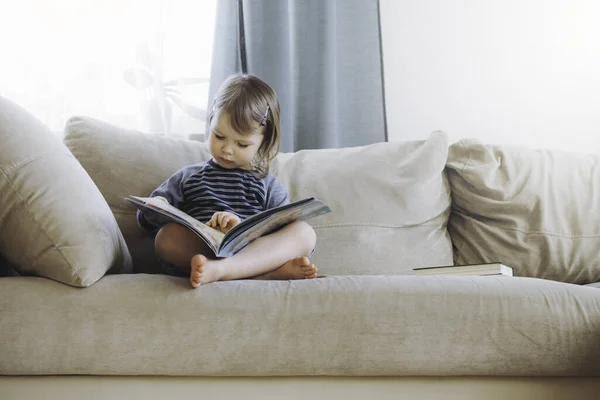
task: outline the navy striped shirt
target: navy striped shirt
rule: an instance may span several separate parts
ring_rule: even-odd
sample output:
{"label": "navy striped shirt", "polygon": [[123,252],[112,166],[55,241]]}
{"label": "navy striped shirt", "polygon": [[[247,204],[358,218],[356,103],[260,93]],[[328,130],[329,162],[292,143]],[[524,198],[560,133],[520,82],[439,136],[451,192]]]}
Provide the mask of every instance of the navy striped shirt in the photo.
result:
{"label": "navy striped shirt", "polygon": [[[287,192],[279,180],[272,174],[262,178],[258,177],[250,171],[239,169],[227,169],[220,166],[212,160],[188,166],[179,170],[152,192],[150,197],[161,196],[167,199],[171,205],[183,211],[202,222],[207,222],[215,212],[227,211],[238,215],[242,220],[259,212],[285,204],[289,203]],[[157,227],[149,221],[138,210],[137,216],[138,222],[142,228],[155,231]]]}

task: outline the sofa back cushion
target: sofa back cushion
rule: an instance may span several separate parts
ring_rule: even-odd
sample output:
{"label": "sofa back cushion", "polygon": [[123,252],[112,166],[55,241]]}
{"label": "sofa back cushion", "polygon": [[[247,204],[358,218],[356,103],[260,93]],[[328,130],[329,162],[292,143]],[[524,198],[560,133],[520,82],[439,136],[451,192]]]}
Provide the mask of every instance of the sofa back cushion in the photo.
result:
{"label": "sofa back cushion", "polygon": [[55,134],[23,108],[0,96],[0,252],[5,261],[1,261],[4,267],[9,265],[21,274],[41,276],[74,286],[83,287],[91,285],[108,272],[124,272],[131,269],[131,258],[114,217],[101,194],[87,173]]}
{"label": "sofa back cushion", "polygon": [[450,146],[447,169],[452,191],[452,211],[448,228],[453,240],[455,263],[462,264],[500,261],[514,268],[515,275],[548,279],[581,284],[600,281],[600,178],[600,156],[570,153],[556,150],[535,150],[524,148],[484,144],[476,140],[462,140]]}
{"label": "sofa back cushion", "polygon": [[[414,267],[452,263],[451,243],[446,227],[450,204],[449,186],[444,170],[448,147],[446,135],[436,132],[428,140],[402,143],[382,143],[362,147],[322,150],[306,150],[278,155],[271,168],[286,187],[292,200],[313,196],[324,201],[334,211],[308,221],[317,233],[317,248],[312,260],[324,275],[355,274],[411,274]],[[151,236],[137,228],[134,208],[122,199],[129,194],[146,196],[180,167],[208,159],[210,155],[204,143],[169,138],[125,130],[85,117],[74,117],[67,123],[65,143],[89,172],[115,214],[132,254],[136,272],[157,272],[161,270],[154,254]]]}
{"label": "sofa back cushion", "polygon": [[66,124],[64,141],[66,145],[89,173],[110,207],[123,234],[133,259],[134,272],[158,273],[163,271],[154,252],[153,237],[138,227],[135,215],[135,208],[123,199],[129,195],[147,196],[174,172],[186,165],[210,159],[210,155],[205,145],[199,142],[181,140],[125,129],[87,117],[72,117]]}
{"label": "sofa back cushion", "polygon": [[452,264],[451,242],[446,228],[450,205],[449,185],[444,170],[448,147],[446,134],[434,132],[428,140],[418,141],[382,143],[359,147],[335,149],[305,150],[278,156],[275,165],[276,173],[285,185],[293,199],[314,196],[328,204],[333,211],[311,222],[317,234],[317,248],[313,258],[315,263],[325,275],[354,275],[371,274],[380,275],[413,274],[412,268]]}

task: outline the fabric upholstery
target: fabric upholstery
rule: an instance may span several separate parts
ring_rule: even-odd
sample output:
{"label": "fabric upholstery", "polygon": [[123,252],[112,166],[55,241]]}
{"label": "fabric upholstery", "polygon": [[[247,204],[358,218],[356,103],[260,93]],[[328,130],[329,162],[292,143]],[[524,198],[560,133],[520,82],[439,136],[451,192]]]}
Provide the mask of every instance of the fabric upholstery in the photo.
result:
{"label": "fabric upholstery", "polygon": [[[450,206],[449,185],[444,170],[448,147],[446,134],[434,132],[428,140],[402,143],[384,143],[352,148],[304,151],[280,154],[273,165],[273,171],[288,189],[292,200],[313,196],[322,200],[332,208],[331,213],[309,220],[317,234],[317,248],[312,258],[323,274],[411,274],[414,267],[448,264],[452,262],[451,243],[446,227]],[[65,143],[89,173],[112,209],[132,253],[136,271],[160,271],[153,249],[151,237],[137,227],[134,208],[122,199],[128,195],[146,196],[180,167],[208,159],[210,155],[204,143],[148,135],[123,129],[85,117],[77,117],[70,120],[66,128]]]}
{"label": "fabric upholstery", "polygon": [[444,170],[448,147],[446,134],[436,131],[427,140],[419,141],[382,143],[352,148],[313,150],[282,154],[278,157],[275,170],[288,189],[292,198],[317,197],[330,206],[333,211],[311,221],[317,235],[317,248],[312,260],[324,275],[335,274],[413,274],[412,268],[427,266],[452,264],[451,241],[446,228],[450,206],[450,196],[449,185]]}
{"label": "fabric upholstery", "polygon": [[114,217],[101,194],[87,173],[55,134],[24,109],[5,98],[0,97],[0,251],[6,259],[5,265],[11,265],[21,274],[43,276],[69,285],[85,287],[93,284],[108,272],[125,272],[131,269],[131,257]]}
{"label": "fabric upholstery", "polygon": [[259,281],[247,280],[211,283],[192,291],[186,279],[160,275],[130,274],[107,276],[90,288],[80,290],[39,278],[21,277],[0,279],[0,355],[0,375],[51,374],[210,376],[305,376],[324,375],[349,376],[600,376],[600,340],[600,290],[547,280],[500,277],[333,276],[311,280],[281,281]]}
{"label": "fabric upholstery", "polygon": [[486,145],[476,140],[463,140],[452,145],[449,150],[448,173],[452,191],[452,212],[448,227],[454,246],[454,257],[456,264],[466,264],[498,261],[513,267],[515,275],[540,278],[582,284],[600,281],[600,190],[600,156],[552,150],[534,150],[521,147]]}

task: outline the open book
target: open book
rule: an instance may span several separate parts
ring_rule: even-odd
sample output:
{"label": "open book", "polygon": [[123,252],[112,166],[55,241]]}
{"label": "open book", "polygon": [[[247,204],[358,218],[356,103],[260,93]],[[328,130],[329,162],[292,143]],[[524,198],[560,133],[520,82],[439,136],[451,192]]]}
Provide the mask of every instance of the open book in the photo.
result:
{"label": "open book", "polygon": [[128,196],[125,200],[129,201],[147,217],[159,224],[174,222],[187,227],[201,238],[213,251],[217,257],[230,257],[254,240],[297,220],[305,220],[331,211],[329,207],[319,200],[312,197],[304,199],[264,211],[248,218],[239,223],[226,233],[221,232],[208,226],[164,201],[154,198]]}
{"label": "open book", "polygon": [[479,276],[498,275],[513,276],[513,268],[500,263],[493,263],[475,264],[452,266],[444,266],[417,268],[413,269],[416,275],[422,276],[433,275],[467,276]]}

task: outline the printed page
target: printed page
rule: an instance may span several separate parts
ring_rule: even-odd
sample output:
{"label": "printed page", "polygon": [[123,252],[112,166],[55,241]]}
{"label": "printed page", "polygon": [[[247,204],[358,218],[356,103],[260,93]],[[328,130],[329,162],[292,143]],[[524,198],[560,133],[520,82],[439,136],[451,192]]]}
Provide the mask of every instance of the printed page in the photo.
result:
{"label": "printed page", "polygon": [[168,218],[168,222],[174,222],[179,223],[189,228],[207,243],[216,254],[225,234],[204,224],[173,206],[161,200],[154,198],[148,198],[133,196],[129,196],[128,201],[144,212],[156,212],[161,216],[158,221],[165,224],[164,218]]}
{"label": "printed page", "polygon": [[270,209],[264,211],[247,218],[230,230],[225,236],[224,241],[226,242],[230,241],[230,237],[238,236],[239,232],[246,231],[250,227],[257,224],[261,221],[267,218],[271,215],[289,209],[298,207],[302,205],[316,200],[311,197],[308,198],[302,199],[294,202]]}
{"label": "printed page", "polygon": [[228,257],[236,253],[252,241],[292,222],[299,220],[309,219],[331,211],[329,207],[320,201],[315,199],[311,199],[308,202],[302,201],[285,206],[278,212],[263,213],[263,219],[254,219],[254,225],[248,227],[243,231],[235,231],[233,235],[231,232],[225,237],[218,255],[221,257]]}

